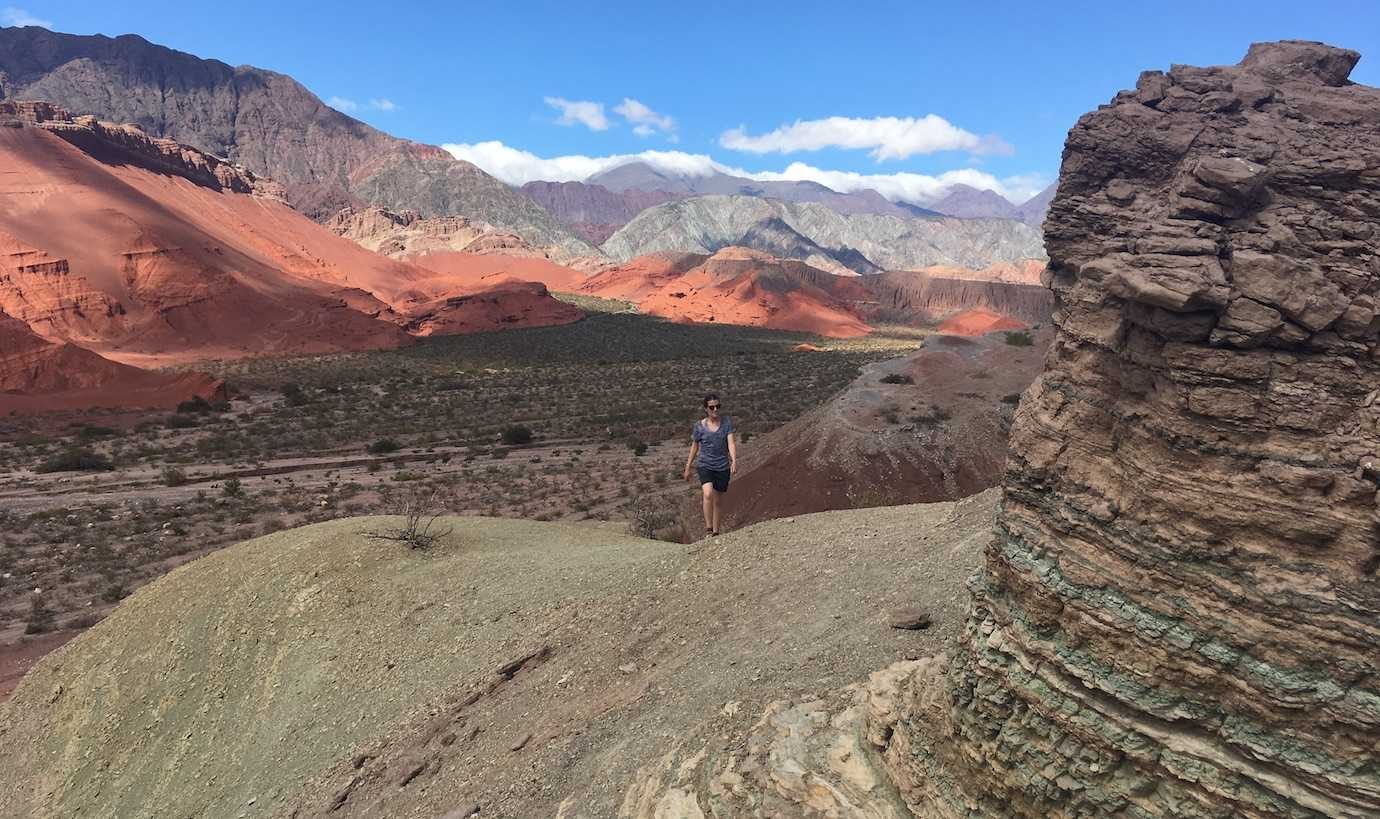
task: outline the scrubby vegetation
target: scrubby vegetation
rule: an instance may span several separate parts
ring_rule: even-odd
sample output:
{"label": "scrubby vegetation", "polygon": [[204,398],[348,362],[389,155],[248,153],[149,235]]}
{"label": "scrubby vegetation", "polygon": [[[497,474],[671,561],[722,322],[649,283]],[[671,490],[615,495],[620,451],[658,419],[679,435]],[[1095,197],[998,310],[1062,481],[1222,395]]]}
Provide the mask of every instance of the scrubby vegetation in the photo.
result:
{"label": "scrubby vegetation", "polygon": [[1009,331],[1004,334],[1005,343],[1012,346],[1025,347],[1032,346],[1034,342],[1031,332],[1024,330],[1019,331]]}
{"label": "scrubby vegetation", "polygon": [[[0,626],[0,636],[92,625],[119,598],[184,561],[233,542],[291,527],[346,516],[398,512],[397,493],[444,491],[448,512],[552,520],[621,520],[656,537],[679,538],[678,522],[661,517],[686,488],[678,477],[691,424],[700,415],[700,398],[710,388],[722,395],[744,442],[793,418],[845,387],[862,365],[917,346],[914,335],[839,341],[748,328],[680,325],[631,314],[611,313],[563,327],[430,339],[404,350],[317,357],[230,362],[210,367],[236,387],[229,406],[192,401],[170,414],[92,413],[85,417],[0,418]],[[790,349],[806,340],[824,349],[806,355]],[[31,475],[49,467],[75,470]]]}

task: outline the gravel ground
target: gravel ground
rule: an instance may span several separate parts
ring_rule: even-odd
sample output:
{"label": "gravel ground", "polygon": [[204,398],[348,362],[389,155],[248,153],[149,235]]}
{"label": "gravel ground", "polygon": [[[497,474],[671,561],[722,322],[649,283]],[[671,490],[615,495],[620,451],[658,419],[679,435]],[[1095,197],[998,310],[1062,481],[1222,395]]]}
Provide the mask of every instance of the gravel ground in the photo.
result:
{"label": "gravel ground", "polygon": [[[964,501],[822,513],[772,521],[687,546],[634,539],[611,526],[470,518],[451,519],[452,532],[427,554],[364,535],[393,525],[394,518],[355,518],[270,535],[199,559],[134,594],[106,621],[44,659],[0,710],[0,745],[21,750],[0,760],[0,816],[465,816],[474,806],[494,817],[585,816],[615,816],[637,769],[660,758],[677,738],[712,727],[726,736],[742,736],[771,700],[831,691],[899,659],[934,653],[957,633],[967,607],[964,582],[982,559],[997,493],[989,491]],[[887,613],[900,606],[919,606],[935,621],[927,631],[889,628]]]}

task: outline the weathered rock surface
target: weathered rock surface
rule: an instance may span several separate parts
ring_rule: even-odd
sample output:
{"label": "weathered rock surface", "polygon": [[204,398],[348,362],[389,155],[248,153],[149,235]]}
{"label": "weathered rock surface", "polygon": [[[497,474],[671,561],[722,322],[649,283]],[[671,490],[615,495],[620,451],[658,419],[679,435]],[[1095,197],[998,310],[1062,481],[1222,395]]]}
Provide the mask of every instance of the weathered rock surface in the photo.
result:
{"label": "weathered rock surface", "polygon": [[394,209],[413,208],[425,216],[456,215],[487,222],[517,233],[537,245],[572,255],[589,255],[596,252],[533,201],[469,163],[457,160],[441,148],[395,138],[333,109],[290,77],[250,66],[234,67],[153,44],[137,36],[77,36],[30,27],[0,29],[0,99],[47,100],[79,113],[121,123],[134,123],[146,132],[219,156],[283,183],[292,206],[321,220],[345,207],[375,204]]}
{"label": "weathered rock surface", "polygon": [[974,609],[950,674],[954,742],[966,807],[1034,816],[1371,816],[1380,812],[1380,582],[1376,480],[1365,469],[1380,447],[1375,299],[1380,277],[1380,91],[1344,81],[1358,55],[1319,44],[1288,42],[1253,46],[1240,66],[1146,72],[1133,90],[1080,120],[1068,136],[1058,194],[1045,227],[1059,333],[1041,379],[1027,392],[1014,426],[998,537],[974,586]]}
{"label": "weathered rock surface", "polygon": [[395,258],[403,258],[437,252],[454,252],[500,254],[546,258],[547,254],[533,247],[519,236],[486,223],[473,221],[461,216],[444,216],[425,218],[412,210],[392,211],[376,205],[360,209],[344,208],[324,223],[329,230],[376,252]]}

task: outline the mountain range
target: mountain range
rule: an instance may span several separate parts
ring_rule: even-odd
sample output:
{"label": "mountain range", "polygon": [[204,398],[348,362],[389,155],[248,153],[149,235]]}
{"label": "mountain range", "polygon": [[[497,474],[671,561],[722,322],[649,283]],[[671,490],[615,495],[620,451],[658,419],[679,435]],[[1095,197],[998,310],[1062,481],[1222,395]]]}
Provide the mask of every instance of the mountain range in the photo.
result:
{"label": "mountain range", "polygon": [[250,66],[235,67],[159,46],[131,34],[114,38],[56,33],[38,27],[0,28],[0,99],[49,101],[78,114],[90,114],[107,121],[135,124],[151,136],[170,138],[283,183],[289,204],[311,217],[323,220],[344,207],[376,204],[396,210],[412,209],[424,216],[458,215],[490,223],[572,256],[592,254],[596,251],[530,199],[469,163],[458,160],[441,148],[395,138],[330,107],[291,77]]}
{"label": "mountain range", "polygon": [[[741,195],[733,196],[702,196],[670,202],[642,211],[600,247],[609,257],[621,261],[657,251],[712,253],[726,246],[742,245],[805,260],[813,259],[826,269],[846,267],[860,273],[875,269],[912,270],[938,265],[983,268],[995,262],[1016,262],[1044,257],[1040,231],[1012,219],[907,218],[874,213],[842,214],[822,204],[811,202],[796,203]],[[799,237],[788,249],[777,243],[788,230]],[[757,247],[752,237],[771,237],[769,246]],[[820,255],[833,261],[820,262]]]}
{"label": "mountain range", "polygon": [[[1038,226],[1052,189],[1017,207],[991,192],[957,186],[931,208],[890,201],[872,189],[843,194],[811,181],[759,181],[722,172],[700,175],[667,172],[642,161],[629,162],[578,182],[532,182],[517,190],[442,149],[390,136],[329,106],[291,77],[251,66],[234,67],[153,44],[137,36],[70,35],[27,26],[0,29],[0,100],[46,100],[79,115],[93,115],[103,121],[133,124],[152,137],[172,139],[281,184],[288,204],[321,223],[343,210],[379,206],[394,212],[414,211],[419,218],[462,217],[517,236],[541,252],[561,261],[601,257],[598,248],[648,209],[682,199],[702,197],[748,197],[819,205],[843,216],[880,216],[904,220],[939,219],[942,226],[917,229],[921,233],[950,230],[954,223],[943,216],[1011,219]],[[973,244],[967,251],[942,253],[945,263],[962,256],[983,267],[1006,257],[982,258],[983,248],[1004,244],[1001,236],[979,236],[988,229],[1002,235],[1010,229],[986,223],[957,230]],[[867,258],[860,262],[852,252],[832,265],[815,252],[791,256],[860,272],[886,264],[857,247]],[[712,250],[704,241],[674,248],[687,251]],[[741,243],[741,235],[716,238],[711,244]],[[804,230],[804,237],[827,247],[830,243]],[[779,235],[759,248],[774,253]]]}

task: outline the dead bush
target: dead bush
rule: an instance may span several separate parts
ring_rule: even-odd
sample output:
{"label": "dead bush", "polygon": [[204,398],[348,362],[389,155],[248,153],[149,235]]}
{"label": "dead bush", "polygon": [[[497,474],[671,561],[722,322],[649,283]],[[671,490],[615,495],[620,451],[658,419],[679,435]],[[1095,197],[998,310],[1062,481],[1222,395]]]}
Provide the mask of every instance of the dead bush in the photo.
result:
{"label": "dead bush", "polygon": [[422,550],[428,549],[437,539],[447,536],[452,530],[449,526],[443,530],[436,526],[438,519],[446,514],[455,495],[449,486],[419,485],[403,489],[388,489],[383,494],[383,506],[404,519],[403,526],[385,531],[367,533],[369,537],[403,542],[413,549]]}

